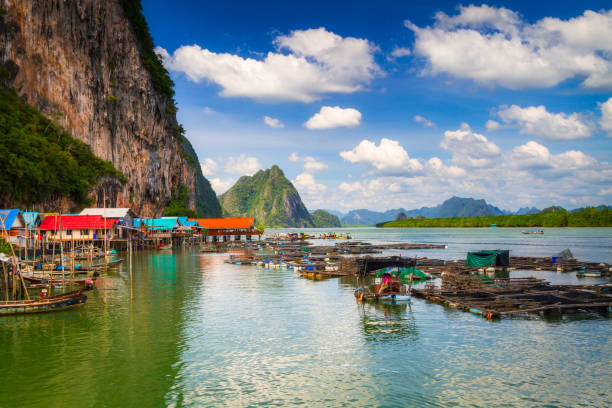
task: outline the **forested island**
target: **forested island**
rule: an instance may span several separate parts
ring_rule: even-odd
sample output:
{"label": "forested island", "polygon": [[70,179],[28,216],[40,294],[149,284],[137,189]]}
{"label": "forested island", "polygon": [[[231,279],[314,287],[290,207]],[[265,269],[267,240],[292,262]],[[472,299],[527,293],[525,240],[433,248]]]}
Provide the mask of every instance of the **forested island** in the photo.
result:
{"label": "forested island", "polygon": [[493,225],[500,227],[612,227],[612,210],[608,207],[596,208],[592,206],[569,212],[567,210],[553,207],[536,214],[512,215],[477,217],[443,218],[409,218],[377,224],[377,227],[404,227],[408,228],[429,227],[489,227]]}

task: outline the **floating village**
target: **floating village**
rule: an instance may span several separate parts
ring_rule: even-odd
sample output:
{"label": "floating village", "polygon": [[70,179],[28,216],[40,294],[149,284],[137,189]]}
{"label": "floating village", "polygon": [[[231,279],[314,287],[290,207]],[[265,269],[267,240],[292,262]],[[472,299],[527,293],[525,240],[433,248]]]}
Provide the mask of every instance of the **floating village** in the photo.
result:
{"label": "floating village", "polygon": [[[531,314],[558,314],[571,311],[584,310],[607,313],[612,312],[612,283],[568,285],[554,285],[538,276],[539,270],[574,274],[578,277],[609,277],[612,273],[611,264],[576,260],[569,249],[547,257],[512,257],[509,250],[487,249],[467,253],[464,259],[448,260],[423,257],[407,257],[400,254],[412,250],[445,249],[447,245],[398,242],[374,244],[353,239],[350,233],[314,233],[292,232],[264,235],[264,231],[257,229],[252,218],[192,219],[185,217],[140,218],[128,208],[86,208],[80,214],[66,215],[22,211],[18,209],[0,210],[0,223],[5,249],[0,255],[0,315],[57,311],[86,304],[88,290],[95,290],[97,277],[119,267],[127,259],[128,265],[135,250],[168,251],[178,247],[196,247],[201,255],[224,253],[228,264],[283,269],[309,279],[323,279],[341,276],[356,276],[355,299],[359,302],[407,302],[416,297],[492,319]],[[531,271],[532,277],[510,277],[513,270]]]}

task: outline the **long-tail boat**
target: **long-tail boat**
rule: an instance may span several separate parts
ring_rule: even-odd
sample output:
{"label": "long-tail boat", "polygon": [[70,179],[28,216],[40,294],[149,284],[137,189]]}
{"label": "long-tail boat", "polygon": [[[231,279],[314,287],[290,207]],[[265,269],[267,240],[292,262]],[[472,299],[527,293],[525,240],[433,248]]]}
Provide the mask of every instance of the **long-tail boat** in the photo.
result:
{"label": "long-tail boat", "polygon": [[61,310],[77,306],[86,303],[87,297],[82,290],[75,290],[77,291],[68,292],[56,295],[34,299],[22,300],[0,301],[0,315],[9,315],[35,313]]}

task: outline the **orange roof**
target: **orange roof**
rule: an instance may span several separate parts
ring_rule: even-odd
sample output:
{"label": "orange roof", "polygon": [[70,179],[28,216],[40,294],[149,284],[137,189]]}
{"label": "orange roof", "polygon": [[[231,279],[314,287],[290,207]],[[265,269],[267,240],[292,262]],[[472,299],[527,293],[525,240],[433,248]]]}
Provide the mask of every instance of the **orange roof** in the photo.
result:
{"label": "orange roof", "polygon": [[208,219],[188,219],[191,221],[197,221],[200,227],[204,227],[210,229],[249,229],[254,227],[254,218],[212,218]]}

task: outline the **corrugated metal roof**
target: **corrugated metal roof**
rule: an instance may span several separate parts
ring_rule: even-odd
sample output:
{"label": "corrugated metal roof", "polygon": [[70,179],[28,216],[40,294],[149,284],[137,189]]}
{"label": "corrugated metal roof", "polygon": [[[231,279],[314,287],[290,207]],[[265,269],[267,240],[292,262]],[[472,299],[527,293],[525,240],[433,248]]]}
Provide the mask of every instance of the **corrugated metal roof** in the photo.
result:
{"label": "corrugated metal roof", "polygon": [[198,221],[199,226],[208,228],[209,229],[249,229],[254,227],[254,218],[214,218],[210,219],[190,219],[190,221]]}
{"label": "corrugated metal roof", "polygon": [[[130,208],[86,208],[81,211],[80,215],[98,215],[102,216],[106,218],[124,218],[129,215],[135,216],[133,212]],[[128,213],[132,212],[132,214]]]}
{"label": "corrugated metal roof", "polygon": [[140,227],[142,223],[150,229],[171,230],[179,226],[178,217],[167,217],[165,218],[152,219],[148,219],[138,218],[134,219],[134,227]]}
{"label": "corrugated metal roof", "polygon": [[39,228],[41,230],[53,230],[60,229],[60,225],[62,230],[87,229],[110,229],[117,223],[117,219],[105,219],[99,215],[63,215],[61,216],[47,216],[42,222]]}
{"label": "corrugated metal roof", "polygon": [[24,228],[25,224],[23,217],[19,209],[2,209],[0,212],[0,230],[3,228],[8,230],[14,228]]}

